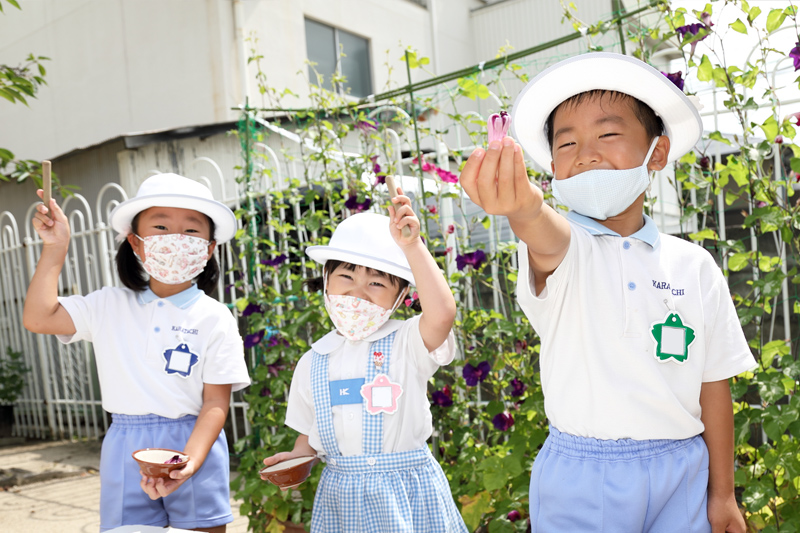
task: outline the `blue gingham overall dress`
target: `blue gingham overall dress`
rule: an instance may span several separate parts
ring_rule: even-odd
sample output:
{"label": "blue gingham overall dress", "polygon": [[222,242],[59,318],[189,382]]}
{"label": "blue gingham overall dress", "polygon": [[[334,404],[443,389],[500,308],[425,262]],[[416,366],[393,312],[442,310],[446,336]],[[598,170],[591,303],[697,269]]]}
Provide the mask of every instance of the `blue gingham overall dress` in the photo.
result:
{"label": "blue gingham overall dress", "polygon": [[[446,477],[426,445],[417,450],[393,453],[383,453],[383,418],[386,414],[370,415],[362,403],[363,429],[363,455],[345,457],[340,453],[334,431],[329,384],[327,356],[313,351],[311,378],[316,422],[327,459],[315,497],[310,533],[467,533],[466,527],[454,503]],[[371,344],[370,351],[382,352],[385,356],[382,368],[388,372],[395,331]],[[370,357],[365,382],[370,384],[379,372]]]}

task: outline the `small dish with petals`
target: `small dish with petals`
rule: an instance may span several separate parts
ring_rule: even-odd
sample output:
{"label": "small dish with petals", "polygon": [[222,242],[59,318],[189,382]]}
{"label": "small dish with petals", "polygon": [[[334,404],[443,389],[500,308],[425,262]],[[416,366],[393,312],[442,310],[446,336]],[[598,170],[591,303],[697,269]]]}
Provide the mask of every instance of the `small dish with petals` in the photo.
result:
{"label": "small dish with petals", "polygon": [[132,456],[138,463],[142,472],[149,477],[154,478],[168,478],[171,471],[185,467],[189,460],[189,456],[180,451],[168,449],[154,448],[148,448],[134,451]]}
{"label": "small dish with petals", "polygon": [[284,490],[296,487],[306,480],[310,476],[312,468],[319,460],[317,456],[313,455],[305,455],[286,460],[264,468],[260,470],[261,478],[267,480]]}

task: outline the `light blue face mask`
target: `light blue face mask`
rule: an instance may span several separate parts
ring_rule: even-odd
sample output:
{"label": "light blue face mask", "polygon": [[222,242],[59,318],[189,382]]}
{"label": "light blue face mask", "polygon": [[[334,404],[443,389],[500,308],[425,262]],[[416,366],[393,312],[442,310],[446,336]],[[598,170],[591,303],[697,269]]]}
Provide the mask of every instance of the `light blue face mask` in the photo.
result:
{"label": "light blue face mask", "polygon": [[650,174],[647,167],[658,140],[657,136],[652,143],[642,165],[629,169],[592,169],[566,179],[552,180],[551,185],[553,194],[559,203],[580,214],[598,220],[605,220],[621,213],[631,205],[650,185]]}

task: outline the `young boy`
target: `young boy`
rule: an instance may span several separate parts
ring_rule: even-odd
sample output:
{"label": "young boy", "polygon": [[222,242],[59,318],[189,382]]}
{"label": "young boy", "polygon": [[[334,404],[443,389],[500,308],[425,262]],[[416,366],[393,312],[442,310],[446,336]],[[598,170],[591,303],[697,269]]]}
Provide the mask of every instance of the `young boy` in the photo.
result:
{"label": "young boy", "polygon": [[541,375],[551,433],[534,463],[530,491],[531,525],[534,532],[642,531],[655,532],[745,532],[745,526],[733,493],[733,414],[728,378],[756,366],[737,317],[725,280],[709,252],[691,243],[659,232],[653,221],[642,212],[650,171],[662,169],[691,149],[702,134],[702,122],[692,102],[661,73],[635,58],[609,53],[592,53],[562,61],[539,74],[519,95],[513,109],[514,134],[538,164],[553,171],[553,194],[571,210],[564,218],[543,202],[542,192],[528,181],[521,148],[509,137],[472,152],[460,179],[470,198],[490,214],[505,215],[520,241],[517,298],[541,340]]}

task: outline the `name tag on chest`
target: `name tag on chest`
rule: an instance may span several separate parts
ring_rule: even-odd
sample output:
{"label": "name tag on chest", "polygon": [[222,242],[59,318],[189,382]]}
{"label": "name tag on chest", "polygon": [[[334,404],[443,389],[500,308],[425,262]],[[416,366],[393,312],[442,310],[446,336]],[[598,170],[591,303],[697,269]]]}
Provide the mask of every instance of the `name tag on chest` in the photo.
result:
{"label": "name tag on chest", "polygon": [[360,393],[361,388],[365,382],[364,378],[341,380],[329,382],[330,392],[331,406],[351,404],[361,404],[363,399]]}

